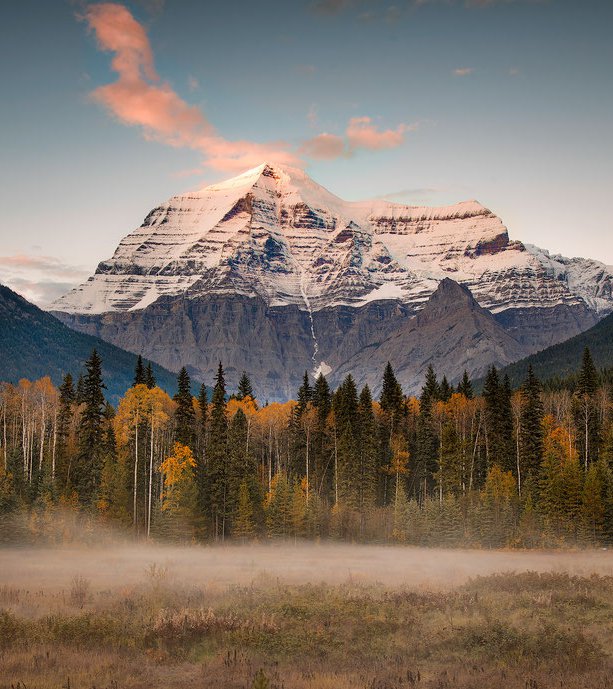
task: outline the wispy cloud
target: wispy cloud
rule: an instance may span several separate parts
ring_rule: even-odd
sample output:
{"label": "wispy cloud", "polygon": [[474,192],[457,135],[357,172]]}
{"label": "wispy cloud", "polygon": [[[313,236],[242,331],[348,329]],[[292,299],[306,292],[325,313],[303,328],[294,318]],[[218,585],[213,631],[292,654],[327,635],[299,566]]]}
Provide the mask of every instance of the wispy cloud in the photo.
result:
{"label": "wispy cloud", "polygon": [[7,285],[21,294],[29,300],[42,306],[46,306],[78,284],[85,280],[91,271],[82,266],[78,266],[67,264],[59,259],[51,256],[34,256],[18,254],[0,257],[0,283]]}
{"label": "wispy cloud", "polygon": [[111,66],[118,76],[115,82],[96,88],[91,95],[93,99],[103,105],[123,124],[141,127],[146,138],[178,147],[188,147],[199,151],[205,156],[207,165],[218,170],[233,171],[249,168],[265,160],[296,165],[300,161],[283,141],[262,144],[249,141],[231,141],[219,135],[200,109],[185,102],[168,83],[162,81],[156,72],[151,46],[143,26],[139,24],[125,6],[111,2],[87,6],[82,16],[96,36],[99,47],[114,54]]}
{"label": "wispy cloud", "polygon": [[453,70],[453,74],[456,76],[461,77],[465,77],[470,75],[474,72],[474,68],[470,67],[461,67]]}
{"label": "wispy cloud", "polygon": [[[115,82],[96,88],[91,94],[92,99],[101,104],[123,124],[140,127],[146,138],[177,147],[186,147],[199,151],[203,156],[205,165],[216,170],[231,172],[240,171],[257,165],[264,161],[297,166],[305,165],[304,156],[322,159],[333,159],[362,150],[374,151],[398,146],[403,142],[405,133],[412,127],[401,123],[395,129],[379,130],[368,117],[354,118],[349,121],[344,137],[323,133],[296,146],[284,141],[261,143],[245,140],[231,141],[219,134],[200,108],[190,105],[178,95],[168,83],[161,80],[155,68],[153,53],[146,31],[125,6],[114,3],[101,3],[87,6],[81,17],[93,32],[101,49],[113,53],[111,68],[118,75]],[[198,87],[197,82],[191,82],[190,87]],[[314,69],[307,66],[308,73],[312,74]]]}
{"label": "wispy cloud", "polygon": [[329,160],[344,157],[351,157],[361,150],[374,151],[397,148],[404,143],[406,133],[413,131],[417,128],[417,124],[401,124],[392,129],[380,129],[375,125],[370,117],[363,116],[350,118],[343,135],[323,133],[305,141],[300,149],[302,154],[314,159]]}

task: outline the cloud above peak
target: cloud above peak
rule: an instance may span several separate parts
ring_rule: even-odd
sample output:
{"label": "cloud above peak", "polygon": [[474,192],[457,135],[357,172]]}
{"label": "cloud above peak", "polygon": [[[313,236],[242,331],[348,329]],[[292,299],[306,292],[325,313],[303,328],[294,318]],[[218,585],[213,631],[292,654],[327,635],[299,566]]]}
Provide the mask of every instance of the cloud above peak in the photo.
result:
{"label": "cloud above peak", "polygon": [[351,157],[361,150],[374,151],[397,148],[404,143],[406,133],[417,129],[417,124],[410,125],[402,124],[393,129],[381,130],[375,125],[370,117],[363,116],[350,118],[343,135],[322,133],[305,141],[299,151],[307,157],[320,160],[327,160]]}
{"label": "cloud above peak", "polygon": [[110,68],[117,74],[117,81],[97,88],[91,94],[92,99],[101,104],[123,124],[141,127],[145,138],[173,146],[191,148],[202,153],[208,166],[223,171],[241,170],[258,164],[264,159],[295,165],[301,163],[284,142],[272,142],[265,144],[246,141],[231,141],[219,135],[200,109],[185,102],[168,83],[161,81],[155,69],[153,53],[146,31],[125,6],[115,3],[101,3],[88,6],[80,17],[94,33],[100,49],[114,53]]}
{"label": "cloud above peak", "polygon": [[283,141],[261,143],[245,140],[229,140],[219,133],[200,108],[189,104],[166,82],[161,79],[156,70],[150,41],[144,28],[124,5],[116,3],[99,3],[87,6],[79,17],[95,35],[98,47],[104,51],[113,53],[111,68],[118,76],[114,82],[98,87],[90,94],[92,99],[107,109],[117,120],[126,125],[140,127],[145,138],[176,147],[186,147],[200,152],[203,157],[203,164],[218,171],[237,172],[256,166],[263,160],[294,166],[305,166],[305,158],[332,159],[354,154],[359,149],[374,151],[401,145],[410,126],[402,124],[395,129],[379,131],[368,117],[351,118],[343,138],[323,132],[296,145]]}

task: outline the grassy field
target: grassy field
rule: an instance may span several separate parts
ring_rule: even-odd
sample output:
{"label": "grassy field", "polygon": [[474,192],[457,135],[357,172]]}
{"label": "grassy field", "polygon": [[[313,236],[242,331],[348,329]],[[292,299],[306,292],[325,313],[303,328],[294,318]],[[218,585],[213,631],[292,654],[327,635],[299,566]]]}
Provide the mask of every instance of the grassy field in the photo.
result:
{"label": "grassy field", "polygon": [[604,689],[613,686],[613,555],[606,553],[553,554],[438,551],[401,548],[272,547],[187,549],[15,550],[0,551],[0,689],[118,689],[142,687],[248,689],[253,686],[290,689],[399,689],[407,687],[455,688]]}

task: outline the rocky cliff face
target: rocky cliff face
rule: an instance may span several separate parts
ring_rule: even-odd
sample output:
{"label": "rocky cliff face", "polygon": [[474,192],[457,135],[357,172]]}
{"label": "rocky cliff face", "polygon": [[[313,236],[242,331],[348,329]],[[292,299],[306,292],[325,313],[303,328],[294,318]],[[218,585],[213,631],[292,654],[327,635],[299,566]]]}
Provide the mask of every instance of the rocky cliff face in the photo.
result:
{"label": "rocky cliff face", "polygon": [[421,309],[446,276],[470,288],[480,306],[492,311],[502,331],[518,342],[520,357],[585,330],[613,308],[611,267],[585,259],[566,259],[510,239],[501,219],[474,200],[442,208],[411,207],[381,201],[345,202],[319,186],[302,171],[263,165],[233,179],[173,198],[150,212],[142,226],[124,238],[112,258],[99,264],[96,273],[86,283],[57,301],[53,308],[66,323],[151,358],[175,370],[185,363],[208,381],[219,359],[229,368],[230,385],[243,368],[260,380],[259,397],[282,398],[293,393],[304,369],[325,371],[335,375],[349,360],[365,365],[365,359],[353,359],[363,350],[374,351]]}
{"label": "rocky cliff face", "polygon": [[499,367],[517,360],[525,349],[521,344],[504,330],[491,313],[479,305],[467,288],[445,277],[424,307],[414,318],[408,320],[380,342],[362,349],[337,367],[334,376],[338,381],[351,372],[359,386],[368,384],[376,395],[380,393],[381,373],[387,361],[393,361],[396,374],[406,394],[417,394],[423,384],[427,367],[431,364],[440,375],[446,374],[451,383],[457,382],[465,369],[473,377],[479,377],[492,365]]}

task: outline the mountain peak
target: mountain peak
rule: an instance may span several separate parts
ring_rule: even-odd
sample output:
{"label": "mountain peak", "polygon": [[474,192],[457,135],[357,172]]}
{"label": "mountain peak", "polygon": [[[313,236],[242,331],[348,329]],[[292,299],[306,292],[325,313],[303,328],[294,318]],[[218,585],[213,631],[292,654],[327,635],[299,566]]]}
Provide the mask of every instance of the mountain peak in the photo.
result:
{"label": "mountain peak", "polygon": [[429,322],[433,320],[438,320],[449,314],[454,314],[463,313],[477,309],[482,310],[469,288],[460,284],[452,279],[445,277],[439,283],[436,289],[431,295],[418,317],[423,322]]}
{"label": "mountain peak", "polygon": [[[94,277],[53,305],[56,310],[81,314],[143,310],[163,296],[233,294],[263,298],[268,306],[294,306],[309,312],[336,305],[361,306],[371,302],[391,299],[420,308],[439,281],[443,280],[434,303],[449,292],[448,302],[466,299],[466,293],[442,279],[451,274],[456,282],[472,285],[477,301],[495,312],[521,305],[549,306],[579,303],[585,294],[599,308],[610,310],[609,272],[598,262],[591,262],[589,281],[580,276],[586,264],[574,260],[573,264],[525,250],[519,242],[511,242],[501,219],[474,200],[443,207],[410,206],[386,201],[344,201],[313,180],[304,170],[266,160],[237,176],[169,199],[151,211],[140,227],[124,237],[112,257],[100,263]],[[519,299],[515,284],[530,284],[529,297]]]}

